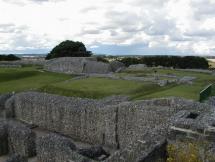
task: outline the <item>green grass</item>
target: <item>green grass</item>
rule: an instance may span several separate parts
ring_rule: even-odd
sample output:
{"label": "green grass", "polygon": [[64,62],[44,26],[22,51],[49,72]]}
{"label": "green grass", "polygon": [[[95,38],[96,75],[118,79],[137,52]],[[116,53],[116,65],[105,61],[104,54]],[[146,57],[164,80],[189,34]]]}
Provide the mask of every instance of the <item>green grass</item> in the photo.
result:
{"label": "green grass", "polygon": [[100,98],[112,95],[127,95],[132,97],[136,95],[141,92],[142,94],[150,91],[153,89],[157,89],[158,87],[157,85],[148,83],[143,83],[132,81],[119,80],[115,80],[103,78],[86,78],[88,79],[70,81],[68,82],[61,82],[47,86],[45,86],[40,90],[63,95],[68,96],[74,96],[92,98]]}
{"label": "green grass", "polygon": [[54,73],[48,72],[43,72],[39,71],[36,67],[24,67],[22,68],[0,68],[0,94],[4,93],[13,92],[13,91],[17,92],[29,90],[36,90],[42,87],[43,86],[58,82],[69,79],[72,77],[68,75]]}
{"label": "green grass", "polygon": [[[104,78],[90,78],[78,80],[71,80],[73,76],[64,74],[53,73],[49,72],[42,72],[40,67],[31,67],[27,66],[22,68],[0,68],[0,94],[4,93],[13,92],[13,91],[17,92],[30,90],[34,90],[68,96],[74,96],[92,98],[101,98],[112,95],[127,95],[134,100],[145,99],[166,97],[173,96],[183,97],[188,99],[199,100],[199,92],[207,86],[207,85],[215,82],[215,77],[209,74],[194,72],[190,72],[180,71],[168,69],[157,69],[157,73],[162,74],[173,74],[179,76],[193,76],[197,78],[192,85],[180,84],[182,85],[173,84],[163,87],[161,87],[155,84],[147,82],[140,82],[121,80],[115,80]],[[145,76],[149,74],[153,74],[155,69],[148,69],[141,71],[128,71],[116,75],[123,76],[129,75],[136,76]]]}
{"label": "green grass", "polygon": [[[215,76],[209,74],[197,72],[193,72],[177,70],[165,69],[157,69],[157,73],[160,74],[173,74],[180,77],[187,76],[192,76],[197,78],[193,83],[192,85],[183,84],[179,85],[172,86],[168,86],[162,90],[138,97],[137,99],[145,99],[152,98],[167,97],[174,96],[179,97],[183,97],[188,99],[199,100],[199,92],[203,89],[208,85],[215,82]],[[151,74],[153,73],[153,69],[148,69],[145,71],[137,71],[132,74],[135,75],[139,75],[139,77],[142,73],[144,76],[147,72],[147,74]],[[128,73],[132,73],[130,70]]]}

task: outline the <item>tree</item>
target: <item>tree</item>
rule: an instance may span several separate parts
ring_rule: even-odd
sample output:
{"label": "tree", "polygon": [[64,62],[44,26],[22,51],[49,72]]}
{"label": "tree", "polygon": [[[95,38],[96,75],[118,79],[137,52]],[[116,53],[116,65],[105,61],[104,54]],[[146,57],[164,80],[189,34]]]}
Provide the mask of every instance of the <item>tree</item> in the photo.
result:
{"label": "tree", "polygon": [[92,55],[93,54],[89,51],[87,51],[85,45],[81,42],[76,42],[68,40],[62,42],[61,43],[52,49],[50,53],[46,56],[46,59],[49,59],[61,57],[88,57]]}
{"label": "tree", "polygon": [[20,58],[12,54],[8,54],[10,55],[0,55],[0,61],[13,61],[20,60]]}

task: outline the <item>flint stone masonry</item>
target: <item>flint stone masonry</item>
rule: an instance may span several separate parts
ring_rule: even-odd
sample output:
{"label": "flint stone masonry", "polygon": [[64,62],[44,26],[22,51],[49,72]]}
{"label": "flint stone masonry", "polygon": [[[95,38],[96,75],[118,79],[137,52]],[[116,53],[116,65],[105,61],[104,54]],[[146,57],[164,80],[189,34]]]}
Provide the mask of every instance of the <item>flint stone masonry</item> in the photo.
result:
{"label": "flint stone masonry", "polygon": [[36,93],[22,93],[18,94],[13,97],[14,103],[14,110],[16,119],[18,119],[27,123],[36,125],[40,127],[45,129],[62,133],[70,136],[75,139],[85,142],[88,142],[94,144],[103,144],[112,146],[116,145],[115,136],[115,109],[111,108],[104,108],[107,103],[106,101],[102,101],[86,99],[63,97],[55,95],[44,94],[34,92]]}
{"label": "flint stone masonry", "polygon": [[9,150],[11,154],[18,154],[24,157],[32,157],[36,155],[36,150],[35,141],[36,137],[34,132],[32,132],[32,130],[28,128],[23,124],[17,122],[11,121],[9,121],[7,126],[8,128],[8,140]]}
{"label": "flint stone masonry", "polygon": [[6,101],[13,95],[11,94],[6,94],[4,95],[0,95],[0,118],[5,118],[6,117],[5,106]]}
{"label": "flint stone masonry", "polygon": [[58,58],[50,60],[45,64],[44,68],[49,71],[64,73],[72,74],[91,73],[107,73],[112,72],[112,70],[110,64],[101,62],[98,62],[96,58],[92,57],[61,57],[63,58]]}
{"label": "flint stone masonry", "polygon": [[15,155],[11,155],[6,161],[7,162],[28,162],[28,159],[25,157],[23,157],[17,154],[13,154]]}
{"label": "flint stone masonry", "polygon": [[87,58],[83,57],[85,58],[73,57],[74,58],[68,57],[61,57],[63,58],[58,58],[49,60],[45,65],[44,68],[49,71],[57,72],[70,73],[82,73],[83,71],[83,67],[84,63],[88,60],[96,60],[93,58]]}
{"label": "flint stone masonry", "polygon": [[[180,98],[157,99],[141,101],[130,102],[127,97],[109,97],[101,100],[85,99],[71,97],[67,97],[35,92],[22,92],[14,95],[5,102],[4,110],[7,114],[6,117],[12,117],[25,123],[23,124],[9,120],[3,121],[0,120],[0,140],[5,139],[5,136],[8,136],[8,144],[10,152],[15,148],[20,150],[11,152],[26,156],[30,156],[26,148],[33,152],[32,156],[36,155],[40,162],[50,162],[48,161],[65,162],[67,160],[78,162],[92,161],[94,160],[88,158],[93,154],[96,155],[94,161],[98,161],[102,161],[102,157],[97,158],[97,153],[100,152],[95,149],[88,150],[84,149],[77,148],[72,140],[93,145],[100,145],[104,147],[112,148],[112,150],[118,150],[108,158],[104,158],[104,162],[154,162],[160,159],[165,162],[166,154],[166,138],[173,139],[171,138],[186,137],[199,138],[199,134],[205,139],[213,141],[215,136],[214,130],[215,122],[215,108],[213,107],[214,103],[208,104],[204,104]],[[36,143],[29,141],[35,141],[35,137],[28,125],[33,125],[43,129],[49,132],[55,132],[58,134],[51,134],[37,138]],[[22,142],[23,138],[29,145]],[[0,150],[3,148],[0,145]]]}
{"label": "flint stone masonry", "polygon": [[148,134],[149,133],[145,133],[142,138],[129,145],[125,148],[114,153],[109,159],[105,160],[105,162],[159,162],[166,162],[167,153],[166,152],[167,142],[165,137],[159,135],[159,132],[154,132],[154,136],[152,133],[153,131]]}
{"label": "flint stone masonry", "polygon": [[114,61],[110,62],[110,65],[113,72],[120,72],[120,71],[125,69],[125,65],[121,62],[117,61]]}
{"label": "flint stone masonry", "polygon": [[83,70],[82,73],[88,73],[86,74],[91,73],[106,74],[112,72],[112,68],[111,68],[110,64],[96,61],[86,61],[83,66]]}
{"label": "flint stone masonry", "polygon": [[117,105],[107,105],[107,102],[95,100],[59,96],[34,92],[27,93],[22,93],[18,94],[13,97],[15,118],[27,123],[36,125],[42,128],[49,130],[54,131],[68,135],[73,138],[85,142],[96,144],[101,144],[116,148],[120,148],[125,146],[133,141],[138,139],[145,131],[155,127],[160,127],[161,123],[166,123],[168,118],[182,109],[188,109],[198,108],[197,104],[177,98],[156,100],[137,102],[128,102]]}
{"label": "flint stone masonry", "polygon": [[0,156],[5,155],[8,153],[8,143],[7,136],[8,138],[7,132],[7,128],[5,123],[3,122],[5,121],[0,120]]}
{"label": "flint stone masonry", "polygon": [[46,136],[44,136],[42,137],[37,140],[37,150],[38,156],[37,154],[38,161],[43,162],[64,162],[68,161],[81,162],[92,162],[94,161],[77,153],[77,151],[76,147],[68,138],[64,137],[54,134],[50,134]]}

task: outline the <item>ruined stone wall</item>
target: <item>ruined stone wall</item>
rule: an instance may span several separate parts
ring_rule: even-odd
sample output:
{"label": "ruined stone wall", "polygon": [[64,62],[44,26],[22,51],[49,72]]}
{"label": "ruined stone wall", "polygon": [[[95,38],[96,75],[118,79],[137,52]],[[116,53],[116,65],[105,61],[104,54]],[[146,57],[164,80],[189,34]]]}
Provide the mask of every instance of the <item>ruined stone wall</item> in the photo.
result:
{"label": "ruined stone wall", "polygon": [[[183,109],[188,109],[197,108],[197,104],[177,98],[168,99],[152,100],[136,102],[127,102],[117,105],[111,104],[111,101],[105,100],[79,99],[81,98],[65,97],[34,92],[29,92],[27,93],[21,93],[16,95],[9,101],[13,103],[7,105],[13,105],[13,109],[8,108],[8,112],[14,112],[15,118],[28,123],[37,125],[42,128],[53,131],[59,132],[70,136],[75,139],[94,144],[101,144],[117,148],[121,148],[134,141],[140,138],[143,133],[153,128],[166,129],[162,124],[167,122],[168,119],[175,113]],[[116,100],[114,103],[118,103]]]}
{"label": "ruined stone wall", "polygon": [[[63,97],[55,95],[51,95],[38,93],[21,93],[13,96],[14,104],[14,112],[15,118],[28,123],[37,125],[42,128],[53,131],[59,132],[70,136],[78,140],[95,144],[104,144],[113,146],[116,145],[115,138],[115,109],[113,108],[106,109],[104,104],[96,100],[85,99],[75,98]],[[102,102],[107,103],[106,100]]]}
{"label": "ruined stone wall", "polygon": [[[8,99],[2,109],[6,112],[6,117],[13,117],[26,123],[31,125],[35,125],[46,130],[56,132],[69,137],[75,140],[98,145],[108,146],[119,150],[104,162],[118,162],[143,161],[147,162],[154,161],[161,157],[165,157],[166,138],[169,128],[178,123],[183,124],[178,116],[182,113],[185,124],[189,122],[194,124],[196,122],[199,126],[206,121],[205,125],[214,121],[214,115],[210,118],[202,116],[199,121],[189,119],[184,120],[189,113],[194,112],[200,113],[209,109],[208,105],[178,98],[159,99],[131,102],[127,101],[127,97],[111,97],[101,100],[85,99],[61,96],[35,92],[26,92],[17,94]],[[29,156],[34,155],[35,145],[33,141],[35,141],[35,136],[33,132],[24,126],[15,123],[4,125],[0,122],[0,142],[4,140],[7,134],[8,144],[4,143],[0,147],[0,155],[7,149],[11,152]],[[73,145],[64,137],[60,138],[55,136],[40,137],[36,144],[38,157],[42,161],[48,161],[48,159],[58,162],[65,161],[66,158],[72,159],[79,162],[85,159],[82,155],[77,154],[77,150],[71,148]],[[9,148],[5,147],[9,144]],[[200,127],[195,127],[199,130]]]}
{"label": "ruined stone wall", "polygon": [[68,138],[54,134],[49,134],[38,139],[37,142],[37,157],[38,161],[43,162],[63,162],[68,161],[81,162],[85,162],[85,161],[89,162],[93,162],[95,160],[92,160],[79,154],[78,154],[76,146],[71,142]]}
{"label": "ruined stone wall", "polygon": [[111,65],[109,63],[105,63],[96,61],[86,61],[84,64],[83,69],[83,73],[88,73],[86,74],[90,73],[105,74],[110,73],[112,70]]}
{"label": "ruined stone wall", "polygon": [[8,99],[13,95],[11,94],[3,94],[5,95],[0,95],[0,118],[4,118],[6,116],[5,111],[5,104]]}
{"label": "ruined stone wall", "polygon": [[35,140],[36,138],[34,132],[23,124],[19,122],[17,122],[10,120],[6,120],[0,119],[0,144],[1,142],[0,149],[0,155],[12,154],[16,154],[20,155],[24,157],[31,157],[36,155],[36,151]]}
{"label": "ruined stone wall", "polygon": [[84,65],[89,61],[96,61],[96,58],[90,57],[60,57],[62,58],[58,58],[52,59],[48,61],[47,62],[44,67],[45,69],[46,70],[54,72],[68,73],[71,74],[78,74],[83,73],[84,69]]}

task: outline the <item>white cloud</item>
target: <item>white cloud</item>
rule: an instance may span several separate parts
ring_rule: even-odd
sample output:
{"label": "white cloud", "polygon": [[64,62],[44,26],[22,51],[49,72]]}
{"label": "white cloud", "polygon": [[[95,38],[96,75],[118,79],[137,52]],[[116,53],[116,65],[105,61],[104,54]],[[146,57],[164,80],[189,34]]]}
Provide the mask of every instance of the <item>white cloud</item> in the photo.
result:
{"label": "white cloud", "polygon": [[[161,52],[166,51],[166,54],[171,54],[172,51],[185,54],[213,54],[215,41],[215,1],[211,0],[119,0],[118,1],[112,0],[44,0],[0,0],[0,52],[42,52],[46,52],[58,43],[66,39],[81,41],[85,43],[90,49],[101,52],[106,45],[111,46],[110,54],[114,53],[116,47],[116,52],[120,53],[119,48],[124,47],[133,49],[138,47],[138,54]],[[143,48],[140,48],[142,43]]]}

